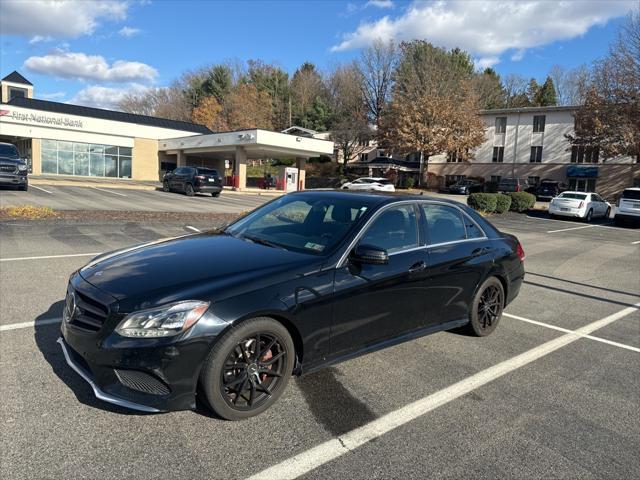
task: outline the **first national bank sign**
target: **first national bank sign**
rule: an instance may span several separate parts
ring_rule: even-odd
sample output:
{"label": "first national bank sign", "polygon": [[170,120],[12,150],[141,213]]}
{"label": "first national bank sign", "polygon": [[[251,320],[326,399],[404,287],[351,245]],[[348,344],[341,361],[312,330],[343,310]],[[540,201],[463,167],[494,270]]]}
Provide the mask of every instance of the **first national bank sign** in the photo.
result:
{"label": "first national bank sign", "polygon": [[75,119],[68,117],[63,117],[53,116],[37,113],[24,113],[7,110],[0,110],[0,116],[19,122],[39,124],[44,125],[59,126],[75,128],[83,128],[83,121],[79,119]]}

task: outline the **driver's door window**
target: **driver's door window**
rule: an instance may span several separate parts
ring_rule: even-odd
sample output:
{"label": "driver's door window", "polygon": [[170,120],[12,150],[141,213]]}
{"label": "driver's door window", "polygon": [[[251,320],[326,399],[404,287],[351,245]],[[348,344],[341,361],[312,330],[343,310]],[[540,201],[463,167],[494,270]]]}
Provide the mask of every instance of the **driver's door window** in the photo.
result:
{"label": "driver's door window", "polygon": [[416,214],[413,205],[409,204],[389,208],[380,214],[369,227],[360,240],[359,244],[375,246],[387,250],[388,255],[404,250],[410,249],[418,246],[418,234]]}

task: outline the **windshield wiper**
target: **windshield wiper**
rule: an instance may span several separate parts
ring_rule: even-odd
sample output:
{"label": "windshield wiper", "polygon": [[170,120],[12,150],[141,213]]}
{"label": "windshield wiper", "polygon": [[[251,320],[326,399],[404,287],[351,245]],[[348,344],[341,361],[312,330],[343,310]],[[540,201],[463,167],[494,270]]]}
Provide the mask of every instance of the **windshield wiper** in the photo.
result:
{"label": "windshield wiper", "polygon": [[278,244],[262,238],[244,234],[241,238],[246,239],[254,243],[263,245],[284,250],[286,250],[284,247]]}

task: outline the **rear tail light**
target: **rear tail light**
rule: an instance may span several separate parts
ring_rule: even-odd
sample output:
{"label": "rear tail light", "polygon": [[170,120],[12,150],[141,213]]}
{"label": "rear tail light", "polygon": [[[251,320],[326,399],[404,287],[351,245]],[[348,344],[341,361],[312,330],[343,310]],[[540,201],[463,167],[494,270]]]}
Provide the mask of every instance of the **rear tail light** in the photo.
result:
{"label": "rear tail light", "polygon": [[516,185],[516,189],[515,190],[516,192],[520,192],[521,188],[520,185]]}
{"label": "rear tail light", "polygon": [[518,242],[516,250],[517,252],[517,254],[521,262],[524,262],[525,258],[525,253],[520,243]]}
{"label": "rear tail light", "polygon": [[578,208],[582,208],[584,205],[584,201],[581,201]]}
{"label": "rear tail light", "polygon": [[195,179],[200,180],[204,180],[205,178],[206,177],[202,176],[198,175],[200,176],[195,176]]}

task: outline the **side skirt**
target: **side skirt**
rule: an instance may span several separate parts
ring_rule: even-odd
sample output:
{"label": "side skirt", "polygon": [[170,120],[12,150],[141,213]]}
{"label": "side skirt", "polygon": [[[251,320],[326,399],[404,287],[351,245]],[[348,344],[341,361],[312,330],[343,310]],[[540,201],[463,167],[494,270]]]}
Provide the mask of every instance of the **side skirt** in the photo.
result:
{"label": "side skirt", "polygon": [[316,372],[324,368],[374,352],[386,348],[418,338],[439,332],[453,329],[467,324],[470,320],[467,318],[426,327],[406,333],[394,338],[381,341],[363,348],[359,350],[335,357],[330,358],[318,363],[309,366],[301,365],[298,372],[300,376]]}

